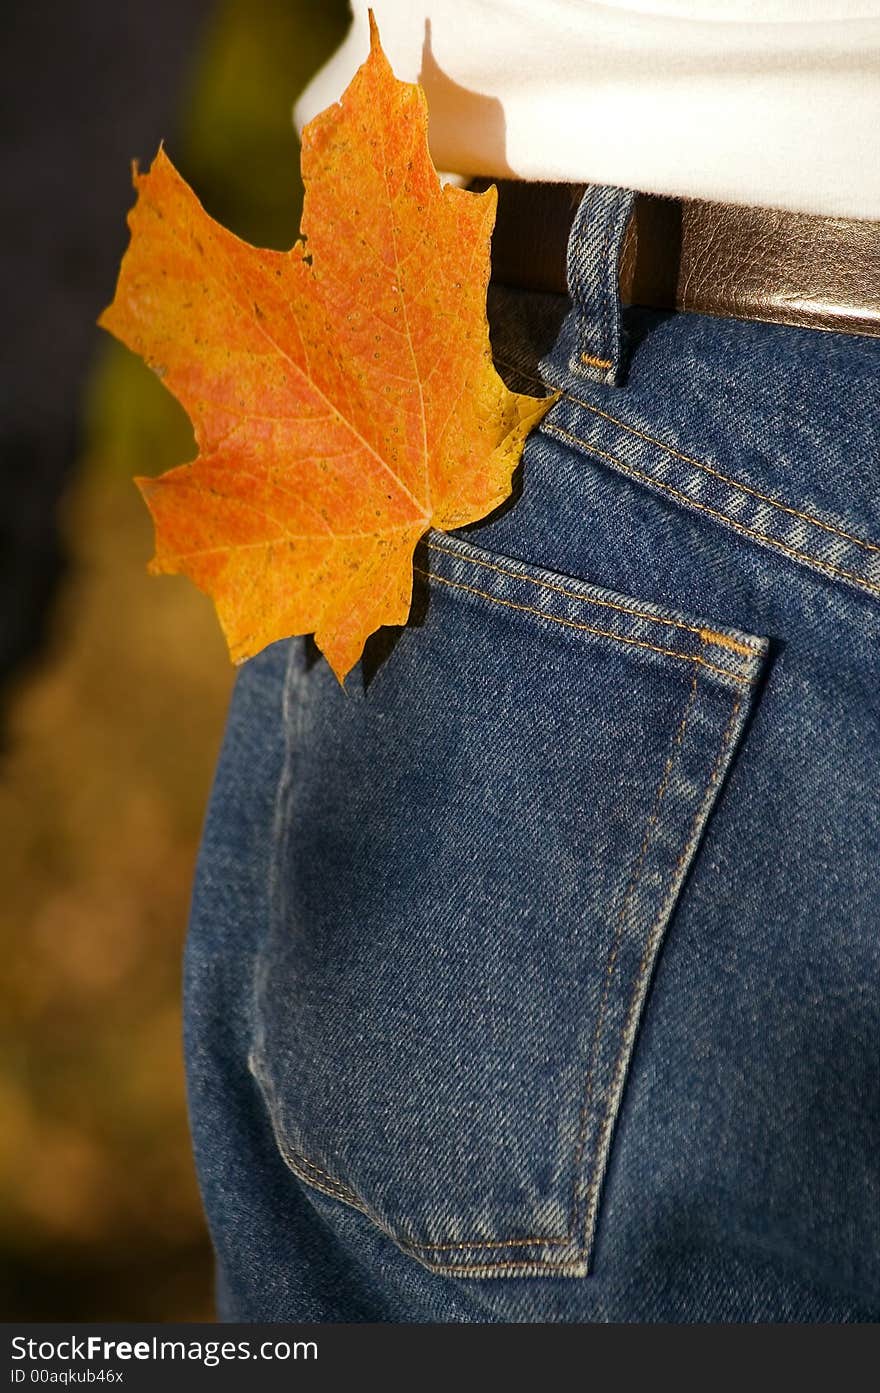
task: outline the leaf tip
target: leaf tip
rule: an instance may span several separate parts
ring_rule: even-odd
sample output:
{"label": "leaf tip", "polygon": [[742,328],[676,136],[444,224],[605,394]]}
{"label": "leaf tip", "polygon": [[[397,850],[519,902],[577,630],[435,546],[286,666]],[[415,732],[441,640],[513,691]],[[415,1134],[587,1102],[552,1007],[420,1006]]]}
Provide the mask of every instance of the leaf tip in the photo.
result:
{"label": "leaf tip", "polygon": [[164,138],[160,140],[157,152],[150,166],[150,173],[157,169],[174,169],[172,163],[166,152]]}
{"label": "leaf tip", "polygon": [[[394,73],[388,58],[382,46],[378,24],[372,6],[368,11],[370,41],[368,58],[362,66],[375,77],[384,70],[386,82],[390,77],[392,82],[405,86],[410,84],[401,84]],[[414,85],[421,91],[419,84]]]}
{"label": "leaf tip", "polygon": [[340,660],[339,656],[327,651],[323,650],[325,658],[343,693],[345,693],[345,682],[354,664],[349,659],[344,659]]}
{"label": "leaf tip", "polygon": [[316,630],[313,635],[315,644],[321,653],[337,681],[341,690],[345,693],[345,682],[361,655],[363,648],[363,641],[356,643],[341,641],[334,632]]}
{"label": "leaf tip", "polygon": [[368,13],[370,40],[370,51],[372,55],[376,50],[382,52],[378,26],[373,8],[369,6]]}

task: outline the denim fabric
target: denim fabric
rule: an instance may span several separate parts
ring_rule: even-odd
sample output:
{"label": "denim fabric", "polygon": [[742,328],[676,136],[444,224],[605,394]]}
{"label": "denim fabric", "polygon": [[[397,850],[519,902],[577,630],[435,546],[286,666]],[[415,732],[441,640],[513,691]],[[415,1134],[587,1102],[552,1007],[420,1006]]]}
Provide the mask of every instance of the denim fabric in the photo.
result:
{"label": "denim fabric", "polygon": [[187,949],[185,1023],[192,1126],[202,1191],[217,1253],[219,1310],[224,1319],[338,1321],[865,1321],[880,1317],[880,1185],[878,1179],[880,991],[880,340],[618,306],[615,273],[630,196],[592,190],[579,211],[569,251],[570,299],[493,288],[490,307],[496,361],[514,387],[556,386],[563,394],[527,443],[515,501],[455,536],[429,533],[416,551],[414,609],[408,626],[376,635],[343,691],[308,639],[277,644],[246,665],[238,679],[203,838]]}

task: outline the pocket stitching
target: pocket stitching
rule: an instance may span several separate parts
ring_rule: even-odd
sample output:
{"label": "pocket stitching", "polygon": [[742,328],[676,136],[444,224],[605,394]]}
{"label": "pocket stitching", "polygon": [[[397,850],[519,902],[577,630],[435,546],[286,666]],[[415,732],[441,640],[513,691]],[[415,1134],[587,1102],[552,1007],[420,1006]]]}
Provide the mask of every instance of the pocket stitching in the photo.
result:
{"label": "pocket stitching", "polygon": [[[624,1061],[627,1044],[640,1001],[640,991],[650,966],[658,925],[663,923],[666,907],[665,901],[648,932],[621,1034],[620,1046],[608,1086],[607,1102],[595,1148],[595,1155],[589,1185],[584,1197],[584,1230],[582,1238],[585,1249],[590,1245],[592,1228],[596,1218],[598,1195],[601,1183],[602,1163],[613,1122],[613,1104]],[[722,736],[718,754],[708,779],[702,799],[692,820],[690,834],[670,876],[670,892],[677,894],[676,879],[694,846],[697,829],[702,819],[717,780],[720,768],[731,743],[731,738],[743,698],[736,698]]]}
{"label": "pocket stitching", "polygon": [[[501,1240],[431,1244],[422,1244],[391,1231],[375,1213],[368,1207],[357,1193],[333,1178],[306,1157],[292,1149],[275,1128],[274,1130],[283,1158],[291,1170],[306,1184],[337,1202],[345,1202],[362,1214],[403,1251],[415,1256],[421,1252],[450,1250],[459,1248],[481,1250],[497,1247],[506,1248],[517,1246],[545,1246],[571,1243],[571,1236],[528,1239],[524,1238]],[[469,1265],[454,1264],[444,1265],[426,1260],[435,1272],[472,1273],[512,1267],[527,1269],[549,1267],[556,1271],[579,1269],[582,1264],[539,1259],[533,1260],[528,1259]],[[316,1171],[323,1179],[319,1180],[303,1171]]]}
{"label": "pocket stitching", "polygon": [[[609,990],[622,939],[625,913],[638,884],[638,880],[652,834],[657,823],[674,764],[683,742],[686,723],[693,707],[697,691],[697,672],[694,670],[689,696],[676,731],[655,798],[639,852],[620,906],[608,955],[601,1002],[594,1032],[589,1065],[579,1119],[579,1132],[575,1159],[569,1231],[573,1235],[577,1229],[578,1185],[586,1138],[593,1081],[604,1032]],[[641,979],[644,963],[644,957],[637,976],[636,987]],[[673,871],[673,880],[684,857],[685,851]],[[612,1080],[616,1076],[619,1051],[612,1075]],[[624,1028],[624,1038],[630,1011],[628,1007]]]}
{"label": "pocket stitching", "polygon": [[705,667],[723,677],[746,687],[751,682],[751,677],[736,674],[713,663],[702,656],[682,653],[583,623],[563,618],[532,607],[518,604],[461,582],[454,581],[414,565],[413,570],[424,577],[432,578],[442,584],[471,593],[501,606],[536,616],[547,621],[610,639],[621,644],[643,648],[665,656]]}
{"label": "pocket stitching", "polygon": [[553,584],[481,559],[461,553],[433,542],[427,542],[427,547],[459,560],[464,559],[475,565],[530,584],[539,589],[559,593],[582,604],[612,609],[663,626],[678,628],[698,635],[702,641],[729,648],[747,657],[754,657],[754,650],[725,635],[718,633],[710,628],[689,624],[683,621],[653,615],[637,608],[610,601],[584,596],[563,586]]}

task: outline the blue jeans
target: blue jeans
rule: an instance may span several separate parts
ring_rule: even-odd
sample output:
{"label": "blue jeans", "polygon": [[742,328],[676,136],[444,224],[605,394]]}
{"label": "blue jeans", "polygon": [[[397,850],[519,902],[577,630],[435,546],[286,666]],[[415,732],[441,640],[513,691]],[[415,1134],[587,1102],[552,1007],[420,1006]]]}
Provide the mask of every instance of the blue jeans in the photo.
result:
{"label": "blue jeans", "polygon": [[485,521],[452,535],[428,534],[417,550],[411,623],[375,636],[343,692],[309,640],[281,642],[247,664],[239,675],[201,848],[186,958],[186,1049],[195,1152],[217,1259],[220,1316],[239,1321],[859,1321],[880,1319],[880,1194],[878,1188],[880,949],[880,340],[812,330],[620,307],[615,267],[632,197],[621,190],[589,190],[570,234],[570,298],[494,288],[490,305],[496,361],[514,387],[563,392],[524,450],[520,497]]}

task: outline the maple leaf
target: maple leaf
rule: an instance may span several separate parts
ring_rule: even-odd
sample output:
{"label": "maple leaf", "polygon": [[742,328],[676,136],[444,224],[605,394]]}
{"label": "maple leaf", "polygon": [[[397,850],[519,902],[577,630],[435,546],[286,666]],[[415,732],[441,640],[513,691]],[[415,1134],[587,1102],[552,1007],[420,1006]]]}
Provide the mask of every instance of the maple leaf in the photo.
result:
{"label": "maple leaf", "polygon": [[115,299],[98,321],[145,359],[190,413],[199,457],[154,479],[136,479],[155,521],[156,549],[151,571],[185,573],[213,598],[233,661],[242,661],[277,639],[311,632],[341,683],[360,657],[366,637],[382,624],[405,624],[411,605],[414,547],[429,526],[447,530],[481,519],[507,497],[526,434],[553,402],[509,392],[493,366],[485,309],[497,191],[478,194],[441,184],[428,152],[426,103],[422,87],[395,79],[371,16],[371,51],[339,102],[317,116],[303,130],[302,169],[305,193],[300,239],[288,253],[253,248],[211,220],[161,149],[147,174],[133,173],[138,198],[129,218],[131,241],[121,266]]}

